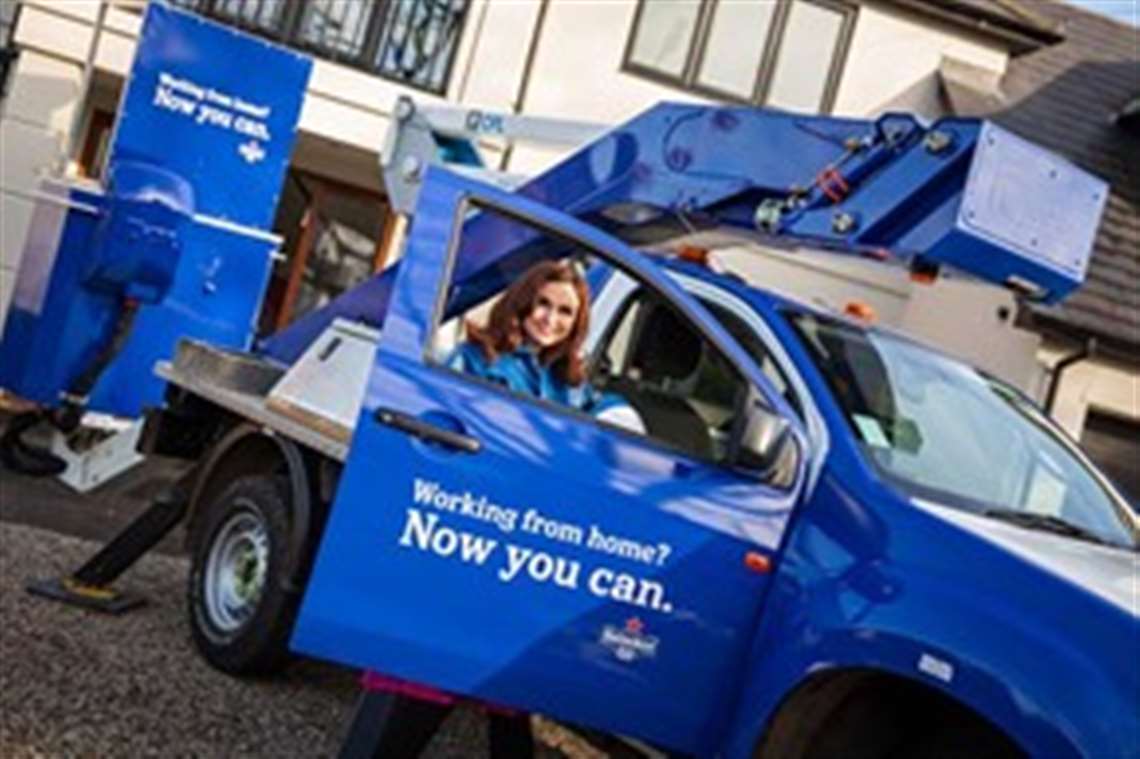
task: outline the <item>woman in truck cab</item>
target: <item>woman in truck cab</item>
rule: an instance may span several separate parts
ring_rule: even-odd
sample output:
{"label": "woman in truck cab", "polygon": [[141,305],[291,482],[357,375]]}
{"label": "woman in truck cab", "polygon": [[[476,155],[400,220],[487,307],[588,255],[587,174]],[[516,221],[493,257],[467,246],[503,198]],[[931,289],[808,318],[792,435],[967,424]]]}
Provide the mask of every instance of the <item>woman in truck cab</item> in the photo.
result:
{"label": "woman in truck cab", "polygon": [[571,261],[543,261],[533,265],[507,289],[493,307],[484,326],[469,319],[465,325],[467,340],[455,349],[447,363],[453,369],[500,384],[514,392],[558,403],[590,414],[601,420],[641,433],[645,432],[644,424],[632,408],[617,396],[600,392],[589,383],[582,350],[589,328],[589,291],[584,278]]}
{"label": "woman in truck cab", "polygon": [[588,328],[589,314],[589,292],[584,280],[570,262],[543,261],[532,266],[506,290],[494,305],[486,324],[466,323],[467,340],[457,348],[448,362],[451,368],[500,384],[515,392],[586,410],[595,399],[586,382],[582,348]]}

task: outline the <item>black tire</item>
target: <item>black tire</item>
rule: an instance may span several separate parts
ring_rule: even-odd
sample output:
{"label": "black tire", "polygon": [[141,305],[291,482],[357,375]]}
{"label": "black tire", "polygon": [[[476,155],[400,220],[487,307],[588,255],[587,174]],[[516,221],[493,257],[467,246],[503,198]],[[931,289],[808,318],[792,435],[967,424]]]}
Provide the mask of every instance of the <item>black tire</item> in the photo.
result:
{"label": "black tire", "polygon": [[238,675],[265,675],[281,670],[290,660],[288,645],[299,604],[301,594],[288,591],[284,568],[290,566],[290,502],[288,485],[284,478],[262,475],[236,479],[196,518],[191,537],[192,559],[187,598],[191,632],[196,647],[212,666],[227,673]]}

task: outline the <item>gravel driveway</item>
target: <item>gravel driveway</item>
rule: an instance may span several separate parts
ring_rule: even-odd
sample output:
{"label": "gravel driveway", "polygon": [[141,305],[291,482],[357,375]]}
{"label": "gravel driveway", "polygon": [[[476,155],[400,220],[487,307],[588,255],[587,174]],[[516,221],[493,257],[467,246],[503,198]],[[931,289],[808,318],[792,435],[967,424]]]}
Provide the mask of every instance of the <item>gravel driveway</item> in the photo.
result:
{"label": "gravel driveway", "polygon": [[[68,756],[115,757],[172,756],[228,757],[232,756],[311,757],[334,755],[356,694],[354,673],[313,662],[298,662],[279,677],[261,681],[236,680],[212,670],[194,652],[184,620],[183,596],[187,566],[185,559],[151,554],[120,580],[119,587],[146,595],[151,605],[120,617],[110,617],[33,598],[23,591],[25,579],[60,575],[88,556],[97,545],[36,528],[0,522],[0,758],[9,759]],[[476,710],[457,710],[425,754],[433,758],[485,757],[484,719]],[[539,720],[537,731],[545,757],[604,757],[555,724]]]}

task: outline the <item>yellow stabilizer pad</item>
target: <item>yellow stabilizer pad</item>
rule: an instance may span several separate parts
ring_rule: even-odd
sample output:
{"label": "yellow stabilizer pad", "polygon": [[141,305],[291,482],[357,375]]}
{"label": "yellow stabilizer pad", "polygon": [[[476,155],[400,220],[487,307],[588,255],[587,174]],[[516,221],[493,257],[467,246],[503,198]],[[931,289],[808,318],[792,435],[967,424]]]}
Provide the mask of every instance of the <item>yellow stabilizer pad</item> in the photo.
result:
{"label": "yellow stabilizer pad", "polygon": [[86,585],[69,577],[44,580],[35,580],[27,582],[26,589],[30,594],[64,603],[105,613],[118,615],[147,603],[143,597],[124,594],[107,587]]}

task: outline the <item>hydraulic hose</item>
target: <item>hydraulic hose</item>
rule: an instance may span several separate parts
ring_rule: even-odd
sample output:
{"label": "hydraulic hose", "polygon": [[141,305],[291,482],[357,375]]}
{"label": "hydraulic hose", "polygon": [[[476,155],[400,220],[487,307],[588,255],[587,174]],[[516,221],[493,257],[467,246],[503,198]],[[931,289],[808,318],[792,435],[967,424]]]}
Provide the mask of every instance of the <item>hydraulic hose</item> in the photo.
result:
{"label": "hydraulic hose", "polygon": [[128,338],[138,312],[139,302],[133,299],[124,299],[120,312],[117,318],[109,339],[86,367],[72,382],[65,392],[61,394],[62,404],[53,415],[52,421],[58,429],[65,433],[70,433],[78,427],[93,388],[106,369],[122,350]]}

